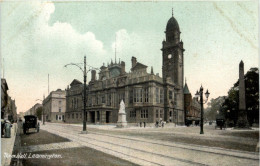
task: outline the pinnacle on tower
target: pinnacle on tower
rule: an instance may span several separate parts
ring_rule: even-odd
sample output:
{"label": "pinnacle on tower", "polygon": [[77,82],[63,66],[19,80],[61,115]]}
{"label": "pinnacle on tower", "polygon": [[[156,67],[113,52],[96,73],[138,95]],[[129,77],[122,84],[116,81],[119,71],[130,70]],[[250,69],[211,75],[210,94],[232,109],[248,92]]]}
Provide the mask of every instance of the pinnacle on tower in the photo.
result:
{"label": "pinnacle on tower", "polygon": [[151,74],[154,75],[153,68],[152,66],[151,69]]}

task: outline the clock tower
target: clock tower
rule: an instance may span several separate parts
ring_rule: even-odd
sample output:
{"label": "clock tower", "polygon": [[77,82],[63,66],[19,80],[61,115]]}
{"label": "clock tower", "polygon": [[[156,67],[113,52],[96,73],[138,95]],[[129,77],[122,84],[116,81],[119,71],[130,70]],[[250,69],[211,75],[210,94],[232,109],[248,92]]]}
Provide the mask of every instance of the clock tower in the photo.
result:
{"label": "clock tower", "polygon": [[166,38],[167,39],[162,42],[162,68],[163,82],[165,87],[164,90],[165,101],[166,105],[165,104],[166,111],[164,112],[167,112],[167,107],[169,107],[168,103],[171,103],[171,101],[168,101],[168,94],[167,89],[169,79],[174,85],[174,102],[174,106],[173,106],[175,111],[178,110],[182,110],[182,112],[184,108],[183,81],[184,70],[184,66],[183,51],[184,53],[183,43],[180,39],[180,32],[181,34],[177,20],[173,17],[173,13],[172,16],[168,21],[166,27],[165,36],[166,34]]}

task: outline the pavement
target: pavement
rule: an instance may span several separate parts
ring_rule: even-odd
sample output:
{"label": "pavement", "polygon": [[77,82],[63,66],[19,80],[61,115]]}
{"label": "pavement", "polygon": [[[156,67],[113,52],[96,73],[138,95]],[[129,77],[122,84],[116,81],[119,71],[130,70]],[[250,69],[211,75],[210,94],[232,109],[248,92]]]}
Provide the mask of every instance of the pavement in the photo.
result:
{"label": "pavement", "polygon": [[[238,166],[251,165],[249,166],[259,165],[259,158],[258,153],[212,147],[189,144],[183,144],[178,142],[164,141],[133,136],[127,136],[119,135],[107,132],[105,133],[100,132],[95,132],[95,130],[88,131],[88,134],[81,134],[82,125],[73,125],[61,124],[48,123],[40,128],[49,132],[68,139],[77,144],[110,154],[119,158],[129,161],[138,165],[164,165],[168,166],[175,165],[226,165],[233,165]],[[99,126],[103,130],[115,130],[113,127]],[[140,132],[151,132],[149,129],[145,129]],[[167,129],[165,129],[159,132],[167,132]],[[188,129],[188,132],[193,130],[195,129]],[[139,131],[141,129],[135,129],[135,131]],[[176,130],[177,134],[181,131]],[[89,124],[88,128],[92,128]],[[188,134],[194,134],[193,132]]]}
{"label": "pavement", "polygon": [[12,123],[11,134],[11,138],[1,138],[1,165],[4,166],[9,166],[11,161],[11,158],[10,157],[6,157],[6,155],[12,155],[15,140],[17,131],[17,125],[15,122],[13,125]]}

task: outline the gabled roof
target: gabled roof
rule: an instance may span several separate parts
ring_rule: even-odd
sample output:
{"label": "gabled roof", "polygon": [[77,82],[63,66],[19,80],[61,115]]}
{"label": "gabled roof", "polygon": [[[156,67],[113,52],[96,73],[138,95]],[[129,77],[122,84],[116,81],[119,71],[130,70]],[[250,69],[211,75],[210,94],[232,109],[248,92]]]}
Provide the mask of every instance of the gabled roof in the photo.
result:
{"label": "gabled roof", "polygon": [[137,62],[135,66],[133,66],[131,70],[134,70],[143,68],[147,68],[147,66],[141,63]]}
{"label": "gabled roof", "polygon": [[80,80],[75,79],[71,82],[70,86],[79,85],[77,84],[82,84],[82,82],[78,81]]}
{"label": "gabled roof", "polygon": [[183,90],[184,94],[191,94],[187,85],[185,81],[185,85]]}

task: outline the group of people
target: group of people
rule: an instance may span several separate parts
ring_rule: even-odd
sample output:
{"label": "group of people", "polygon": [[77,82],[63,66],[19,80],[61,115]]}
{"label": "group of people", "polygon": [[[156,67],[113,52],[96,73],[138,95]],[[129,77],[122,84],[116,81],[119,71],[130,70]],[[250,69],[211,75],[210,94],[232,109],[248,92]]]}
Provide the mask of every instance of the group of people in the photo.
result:
{"label": "group of people", "polygon": [[156,120],[155,127],[158,127],[156,128],[161,127],[163,128],[165,123],[161,118],[160,120]]}

